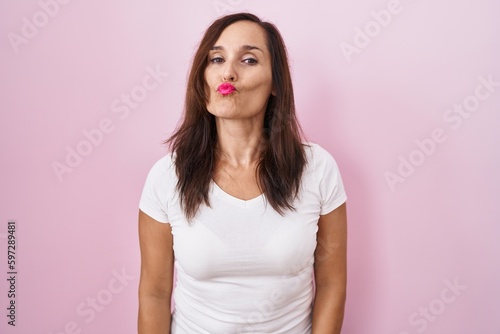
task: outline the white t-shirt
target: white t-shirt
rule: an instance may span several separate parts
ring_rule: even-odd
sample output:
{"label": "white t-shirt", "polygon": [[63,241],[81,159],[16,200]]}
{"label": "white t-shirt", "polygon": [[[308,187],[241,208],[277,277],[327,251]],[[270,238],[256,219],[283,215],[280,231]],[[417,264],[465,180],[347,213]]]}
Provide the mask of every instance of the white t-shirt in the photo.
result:
{"label": "white t-shirt", "polygon": [[245,201],[227,194],[212,181],[209,196],[211,207],[202,204],[194,220],[188,224],[180,207],[176,186],[177,178],[171,154],[164,156],[152,168],[146,180],[139,207],[145,213],[159,222],[171,224],[177,276],[173,297],[175,305],[171,330],[173,334],[291,333],[306,334],[311,332],[311,316],[313,297],[313,268],[318,217],[334,210],[347,200],[338,167],[332,156],[317,144],[308,143],[305,147],[308,161],[303,175],[299,196],[294,202],[295,211],[287,211],[284,216],[279,215],[266,201],[264,195]]}

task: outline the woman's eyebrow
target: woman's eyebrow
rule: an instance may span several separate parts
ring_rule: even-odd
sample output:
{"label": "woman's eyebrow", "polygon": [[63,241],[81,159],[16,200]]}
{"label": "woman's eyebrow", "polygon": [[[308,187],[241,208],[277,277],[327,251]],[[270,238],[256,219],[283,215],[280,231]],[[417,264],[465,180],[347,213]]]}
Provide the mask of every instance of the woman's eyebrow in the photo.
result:
{"label": "woman's eyebrow", "polygon": [[262,52],[263,53],[264,53],[263,50],[256,46],[248,45],[244,45],[240,48],[250,51],[251,50],[258,50]]}
{"label": "woman's eyebrow", "polygon": [[[243,45],[239,48],[241,49],[249,51],[252,50],[258,50],[264,53],[263,50],[256,46],[250,45]],[[222,46],[214,46],[209,50],[213,51],[217,51],[224,50],[224,47]]]}

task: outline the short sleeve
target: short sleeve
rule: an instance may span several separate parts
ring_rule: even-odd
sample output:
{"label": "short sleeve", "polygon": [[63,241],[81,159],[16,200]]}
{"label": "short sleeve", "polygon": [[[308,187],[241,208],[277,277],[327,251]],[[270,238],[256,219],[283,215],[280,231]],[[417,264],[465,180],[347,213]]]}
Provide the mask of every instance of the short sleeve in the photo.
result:
{"label": "short sleeve", "polygon": [[169,223],[168,212],[168,202],[167,200],[168,196],[169,175],[171,164],[169,164],[170,156],[166,156],[156,162],[149,172],[145,182],[139,204],[139,209],[154,219],[162,223]]}
{"label": "short sleeve", "polygon": [[321,206],[320,215],[324,215],[329,213],[341,205],[346,202],[347,198],[340,172],[337,164],[332,155],[318,145],[315,145],[315,153],[316,165],[318,169],[317,174],[320,177],[319,184],[321,200]]}

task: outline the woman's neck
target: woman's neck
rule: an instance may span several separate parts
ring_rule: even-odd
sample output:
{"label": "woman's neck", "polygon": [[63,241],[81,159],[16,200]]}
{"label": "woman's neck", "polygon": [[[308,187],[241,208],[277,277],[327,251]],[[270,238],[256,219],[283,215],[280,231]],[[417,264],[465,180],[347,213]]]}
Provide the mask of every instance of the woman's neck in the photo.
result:
{"label": "woman's neck", "polygon": [[234,167],[249,167],[254,165],[259,159],[263,144],[263,132],[262,121],[253,122],[248,120],[226,120],[218,118],[216,120],[218,142],[219,160]]}

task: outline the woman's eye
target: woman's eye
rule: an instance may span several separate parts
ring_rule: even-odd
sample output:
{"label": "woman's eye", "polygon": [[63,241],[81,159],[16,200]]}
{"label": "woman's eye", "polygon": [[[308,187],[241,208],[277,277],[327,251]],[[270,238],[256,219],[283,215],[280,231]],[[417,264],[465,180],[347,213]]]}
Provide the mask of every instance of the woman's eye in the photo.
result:
{"label": "woman's eye", "polygon": [[257,64],[259,62],[256,59],[252,58],[247,58],[242,61],[248,64],[251,65]]}
{"label": "woman's eye", "polygon": [[219,57],[213,57],[215,58],[211,58],[210,61],[212,63],[222,63],[224,61],[223,58]]}

